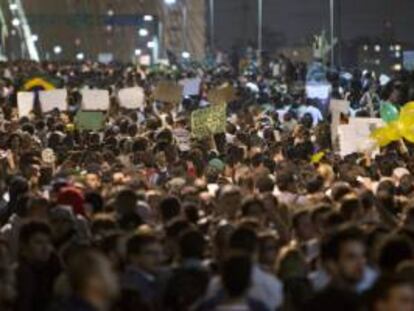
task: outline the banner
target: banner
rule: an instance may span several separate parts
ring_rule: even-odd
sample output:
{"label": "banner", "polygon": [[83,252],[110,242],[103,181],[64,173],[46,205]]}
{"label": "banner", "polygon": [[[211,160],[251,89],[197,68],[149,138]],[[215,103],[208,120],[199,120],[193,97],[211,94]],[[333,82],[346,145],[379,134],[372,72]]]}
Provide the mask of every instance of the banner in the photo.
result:
{"label": "banner", "polygon": [[213,134],[225,132],[226,126],[226,111],[227,105],[223,103],[222,105],[218,105],[207,108],[194,111],[191,116],[191,123],[192,133],[195,137],[200,138]]}
{"label": "banner", "polygon": [[331,85],[329,84],[317,84],[307,83],[306,86],[306,94],[307,98],[325,100],[329,98],[331,90]]}
{"label": "banner", "polygon": [[178,104],[182,101],[183,86],[171,81],[162,81],[157,84],[157,85],[154,91],[154,99],[161,102],[172,103]]}
{"label": "banner", "polygon": [[34,103],[35,94],[32,92],[18,92],[17,97],[17,103],[19,116],[20,118],[26,116],[27,116],[31,113],[33,109]]}
{"label": "banner", "polygon": [[75,119],[75,123],[76,127],[80,130],[85,130],[98,131],[104,128],[105,124],[105,116],[103,112],[95,111],[80,111],[76,114]]}
{"label": "banner", "polygon": [[65,89],[57,89],[53,90],[45,91],[40,91],[39,93],[39,97],[41,109],[43,113],[46,113],[51,111],[55,109],[56,108],[60,110],[61,111],[66,111],[68,106],[67,101],[67,90]]}
{"label": "banner", "polygon": [[201,79],[199,78],[194,78],[190,79],[184,79],[180,81],[180,83],[183,87],[183,95],[184,97],[193,96],[199,95],[200,89]]}
{"label": "banner", "polygon": [[208,101],[212,104],[228,103],[234,100],[236,96],[235,90],[234,90],[233,86],[228,83],[226,83],[214,89],[213,89],[208,92]]}
{"label": "banner", "polygon": [[145,105],[145,97],[144,90],[140,87],[132,87],[130,88],[126,88],[119,90],[118,95],[120,106],[129,109],[143,109]]}
{"label": "banner", "polygon": [[109,95],[109,91],[107,90],[93,90],[85,89],[81,91],[82,97],[82,110],[97,111],[105,111],[109,109],[110,102]]}

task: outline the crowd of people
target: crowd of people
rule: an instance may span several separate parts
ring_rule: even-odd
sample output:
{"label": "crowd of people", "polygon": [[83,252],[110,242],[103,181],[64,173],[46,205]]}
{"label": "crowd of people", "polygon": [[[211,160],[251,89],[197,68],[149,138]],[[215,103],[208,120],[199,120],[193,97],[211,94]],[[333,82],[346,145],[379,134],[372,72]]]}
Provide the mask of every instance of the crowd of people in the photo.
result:
{"label": "crowd of people", "polygon": [[[354,153],[342,158],[331,140],[330,116],[319,111],[317,103],[307,98],[303,87],[304,65],[297,69],[284,59],[255,71],[240,71],[223,64],[210,68],[197,67],[152,69],[131,65],[83,63],[36,63],[24,61],[1,63],[0,98],[1,113],[0,128],[0,310],[5,311],[159,311],[213,310],[220,311],[331,310],[414,311],[414,145],[402,140],[381,148],[380,154]],[[351,80],[342,79],[340,73],[328,72],[326,79],[332,84],[332,98],[348,98],[355,114],[361,117],[378,117],[381,99],[400,106],[414,99],[414,75],[403,71],[383,86],[374,74],[354,70]],[[26,78],[40,74],[59,80],[68,91],[68,111],[54,111],[45,115],[36,108],[28,117],[18,117],[16,96]],[[179,138],[191,134],[191,111],[208,105],[207,90],[224,83],[232,84],[237,96],[228,104],[226,132],[182,143]],[[72,119],[83,102],[79,91],[86,86],[109,89],[112,96],[104,128],[97,132],[77,130]],[[154,100],[152,91],[159,80],[166,79],[177,80],[197,75],[202,81],[199,95],[184,99],[178,105]],[[146,104],[143,110],[124,110],[117,101],[116,91],[125,86],[140,86],[146,90]],[[53,150],[52,160],[41,155],[46,148]],[[316,162],[312,156],[321,151],[323,155]]]}

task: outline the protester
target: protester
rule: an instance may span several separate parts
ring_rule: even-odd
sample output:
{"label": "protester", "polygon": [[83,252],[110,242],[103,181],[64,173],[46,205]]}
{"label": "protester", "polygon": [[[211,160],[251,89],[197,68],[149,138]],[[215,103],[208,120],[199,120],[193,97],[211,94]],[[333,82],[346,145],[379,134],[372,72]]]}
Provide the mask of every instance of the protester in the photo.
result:
{"label": "protester", "polygon": [[[195,63],[150,68],[129,64],[117,64],[15,61],[0,64],[0,309],[24,311],[107,311],[274,310],[372,310],[377,311],[414,310],[414,223],[413,200],[414,186],[413,143],[406,137],[368,148],[366,142],[351,141],[348,147],[361,146],[361,152],[344,153],[344,145],[336,142],[337,127],[353,121],[355,115],[380,119],[385,100],[392,102],[389,113],[403,113],[401,107],[414,99],[414,74],[404,71],[382,86],[374,74],[361,74],[357,69],[351,80],[342,80],[339,72],[324,72],[323,80],[333,85],[330,96],[344,100],[347,93],[352,107],[335,116],[327,100],[308,99],[305,85],[306,65],[281,56],[267,67],[266,59],[260,68],[253,60],[247,67],[233,68],[225,63],[213,67]],[[32,111],[23,115],[17,102],[18,92],[24,89],[24,82],[35,76],[59,80],[59,87],[67,90],[67,108],[45,111],[38,99],[39,89],[34,89],[36,99]],[[78,112],[84,113],[82,93],[89,88],[110,90],[110,106],[82,124]],[[146,96],[137,109],[125,108],[118,93],[126,87],[140,87]],[[193,94],[175,98],[174,85],[185,78],[198,78]],[[166,92],[161,92],[159,86],[165,79],[174,82]],[[219,124],[214,131],[201,132],[206,122]],[[217,109],[223,112],[203,119],[204,112]],[[101,117],[103,121],[93,129],[83,130]],[[220,95],[228,105],[224,110],[216,100]]]}

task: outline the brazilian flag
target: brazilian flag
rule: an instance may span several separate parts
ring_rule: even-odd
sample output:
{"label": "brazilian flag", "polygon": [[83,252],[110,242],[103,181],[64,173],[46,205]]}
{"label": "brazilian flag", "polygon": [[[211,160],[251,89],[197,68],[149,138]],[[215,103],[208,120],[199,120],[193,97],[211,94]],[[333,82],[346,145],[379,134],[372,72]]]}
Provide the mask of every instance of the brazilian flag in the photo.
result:
{"label": "brazilian flag", "polygon": [[40,75],[33,75],[23,80],[22,87],[21,85],[21,90],[26,91],[52,90],[58,88],[62,85],[62,81],[56,78],[44,75],[38,74]]}

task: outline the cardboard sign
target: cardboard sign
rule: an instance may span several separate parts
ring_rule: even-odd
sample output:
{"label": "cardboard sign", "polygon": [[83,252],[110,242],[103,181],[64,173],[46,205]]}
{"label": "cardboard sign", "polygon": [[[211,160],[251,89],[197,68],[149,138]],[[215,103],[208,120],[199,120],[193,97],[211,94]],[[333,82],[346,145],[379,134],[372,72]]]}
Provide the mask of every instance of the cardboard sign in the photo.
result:
{"label": "cardboard sign", "polygon": [[190,79],[184,79],[180,81],[180,83],[183,87],[183,95],[184,97],[193,96],[199,95],[200,89],[201,79],[199,78],[194,78]]}
{"label": "cardboard sign", "polygon": [[342,113],[346,115],[349,113],[350,103],[349,101],[345,100],[343,100],[331,99],[330,105],[330,109],[331,113],[336,112]]}
{"label": "cardboard sign", "polygon": [[226,111],[227,105],[223,104],[221,105],[217,105],[204,109],[197,110],[192,113],[191,118],[191,123],[192,133],[195,137],[200,138],[213,134],[225,132],[226,126]]}
{"label": "cardboard sign", "polygon": [[18,112],[20,118],[25,116],[29,116],[33,109],[35,94],[32,92],[18,92],[17,96],[17,100]]}
{"label": "cardboard sign", "polygon": [[60,110],[61,111],[66,111],[68,106],[67,103],[67,90],[65,89],[56,89],[54,90],[44,91],[40,91],[39,94],[39,98],[42,112],[45,113],[49,112],[55,109],[56,108]]}
{"label": "cardboard sign", "polygon": [[75,121],[76,127],[80,130],[85,130],[98,131],[104,128],[105,124],[105,116],[103,112],[95,111],[79,111],[75,117]]}
{"label": "cardboard sign", "polygon": [[109,109],[110,102],[109,95],[109,91],[107,90],[96,90],[84,89],[81,91],[82,97],[82,110],[87,111],[85,110],[94,111],[105,111]]}
{"label": "cardboard sign", "polygon": [[122,107],[129,109],[143,109],[145,104],[145,97],[144,90],[140,87],[133,87],[129,88],[126,88],[119,90],[118,95],[121,108]]}
{"label": "cardboard sign", "polygon": [[177,104],[181,102],[182,98],[183,88],[183,86],[171,81],[162,81],[157,84],[157,85],[154,91],[154,99],[158,101],[169,103],[173,103]]}
{"label": "cardboard sign", "polygon": [[227,103],[232,101],[236,98],[236,93],[232,85],[231,85],[227,83],[220,86],[218,87],[213,89],[208,92],[208,101],[213,104]]}
{"label": "cardboard sign", "polygon": [[351,118],[348,125],[339,125],[338,128],[339,143],[340,155],[343,156],[357,152],[374,152],[374,154],[380,153],[375,141],[370,137],[372,132],[377,128],[384,126],[384,122],[380,119],[372,118]]}

